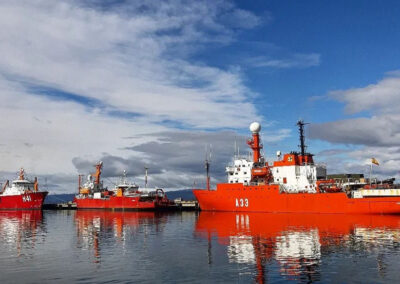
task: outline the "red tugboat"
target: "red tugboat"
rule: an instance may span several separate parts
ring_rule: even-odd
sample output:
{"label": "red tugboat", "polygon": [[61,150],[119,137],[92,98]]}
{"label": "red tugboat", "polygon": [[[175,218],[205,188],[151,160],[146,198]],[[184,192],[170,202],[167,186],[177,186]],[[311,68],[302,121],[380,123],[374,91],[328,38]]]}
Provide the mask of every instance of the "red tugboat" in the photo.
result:
{"label": "red tugboat", "polygon": [[364,188],[349,191],[342,187],[333,180],[317,179],[317,166],[313,160],[313,155],[305,152],[304,122],[299,120],[300,144],[301,152],[293,152],[286,154],[281,158],[281,152],[277,152],[278,160],[269,165],[260,154],[262,147],[259,135],[261,128],[260,124],[255,122],[249,126],[253,137],[246,142],[253,151],[253,159],[239,158],[235,159],[234,165],[226,168],[228,175],[228,183],[217,184],[216,190],[205,190],[195,189],[193,192],[199,203],[201,210],[212,211],[270,212],[311,213],[392,214],[400,214],[400,201],[399,190],[393,189],[385,189],[378,191],[369,190]]}
{"label": "red tugboat", "polygon": [[175,203],[169,200],[163,190],[159,188],[152,190],[139,190],[139,187],[135,184],[128,183],[124,177],[123,181],[112,190],[103,187],[103,183],[100,179],[103,163],[100,162],[95,165],[96,169],[96,173],[88,176],[87,181],[82,187],[81,184],[81,176],[79,176],[79,193],[75,196],[74,201],[77,205],[77,209],[99,209],[122,210],[163,210],[175,208]]}
{"label": "red tugboat", "polygon": [[38,182],[36,176],[34,182],[25,179],[25,173],[23,168],[21,168],[18,179],[12,182],[11,186],[9,186],[9,181],[7,180],[4,185],[0,194],[0,209],[42,209],[43,202],[48,193],[47,191],[39,191],[38,186]]}

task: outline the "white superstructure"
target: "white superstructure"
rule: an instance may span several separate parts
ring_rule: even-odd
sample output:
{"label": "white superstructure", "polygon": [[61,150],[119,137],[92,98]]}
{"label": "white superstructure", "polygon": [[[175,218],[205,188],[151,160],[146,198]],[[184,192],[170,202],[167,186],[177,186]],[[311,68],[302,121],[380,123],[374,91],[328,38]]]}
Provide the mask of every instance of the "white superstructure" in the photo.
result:
{"label": "white superstructure", "polygon": [[[289,154],[289,156],[285,155],[284,160],[275,162],[273,166],[269,167],[272,174],[273,179],[272,183],[281,185],[282,189],[287,192],[316,192],[317,168],[314,163],[297,164],[294,160],[298,158],[297,154]],[[246,158],[238,158],[233,161],[233,165],[226,167],[226,172],[228,176],[228,183],[241,183],[245,185],[250,185],[252,180],[252,170],[256,168],[254,162]]]}
{"label": "white superstructure", "polygon": [[271,169],[275,184],[280,184],[285,191],[290,192],[316,192],[317,170],[315,164],[306,164],[300,165],[296,164],[292,165],[288,164],[289,165],[275,166]]}
{"label": "white superstructure", "polygon": [[35,182],[37,185],[37,181],[33,182],[25,179],[24,176],[24,170],[22,167],[20,170],[19,179],[13,181],[10,187],[8,184],[8,180],[5,185],[1,194],[2,196],[21,195],[28,192],[33,192],[35,189]]}
{"label": "white superstructure", "polygon": [[228,183],[241,183],[246,185],[250,183],[251,179],[251,171],[253,167],[253,162],[247,159],[243,158],[238,158],[240,159],[235,159],[232,166],[230,166],[226,167],[226,171],[228,175]]}

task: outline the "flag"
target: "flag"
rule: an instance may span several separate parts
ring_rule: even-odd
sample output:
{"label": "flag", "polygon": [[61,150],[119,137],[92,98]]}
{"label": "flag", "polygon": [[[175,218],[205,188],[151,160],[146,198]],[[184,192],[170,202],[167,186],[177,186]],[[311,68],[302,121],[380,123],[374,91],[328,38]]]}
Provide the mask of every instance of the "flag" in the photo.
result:
{"label": "flag", "polygon": [[379,165],[379,163],[377,159],[373,158],[371,158],[371,163],[376,164],[374,165]]}

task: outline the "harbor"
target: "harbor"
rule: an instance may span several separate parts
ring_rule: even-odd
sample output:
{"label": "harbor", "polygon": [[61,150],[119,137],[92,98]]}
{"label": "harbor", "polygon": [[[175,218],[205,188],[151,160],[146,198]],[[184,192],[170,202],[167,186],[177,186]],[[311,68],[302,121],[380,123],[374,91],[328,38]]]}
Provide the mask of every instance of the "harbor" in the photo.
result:
{"label": "harbor", "polygon": [[[0,261],[3,283],[11,283],[10,279],[19,283],[30,283],[32,279],[45,283],[57,281],[80,282],[85,277],[85,282],[98,283],[111,281],[126,282],[156,282],[160,279],[173,282],[240,282],[251,283],[301,282],[342,283],[355,278],[362,283],[395,283],[398,277],[398,259],[400,255],[398,247],[400,232],[397,216],[352,216],[332,214],[283,214],[181,211],[183,212],[151,212],[96,210],[33,210],[27,211],[0,211]],[[362,274],[355,276],[354,263]]]}
{"label": "harbor", "polygon": [[[171,211],[197,211],[200,209],[197,201],[185,201],[180,198],[174,200],[175,205],[174,207],[169,209]],[[61,203],[44,204],[43,207],[44,210],[76,210],[77,208],[77,204],[71,201],[67,202]],[[113,210],[126,211],[122,208],[118,208],[120,209],[115,209]]]}
{"label": "harbor", "polygon": [[400,235],[400,2],[371,0],[335,1],[138,0],[1,0],[0,7],[0,284],[63,283],[89,284],[132,283],[258,283],[308,283],[399,283]]}

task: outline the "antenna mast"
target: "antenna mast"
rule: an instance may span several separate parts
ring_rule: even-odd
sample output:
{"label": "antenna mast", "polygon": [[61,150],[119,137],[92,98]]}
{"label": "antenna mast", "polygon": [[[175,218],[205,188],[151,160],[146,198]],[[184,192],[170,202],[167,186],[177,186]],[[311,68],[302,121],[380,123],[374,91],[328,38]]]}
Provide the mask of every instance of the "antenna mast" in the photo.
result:
{"label": "antenna mast", "polygon": [[209,151],[207,151],[207,146],[206,149],[206,156],[205,160],[206,176],[206,184],[207,190],[210,190],[210,178],[209,173],[211,157],[211,144],[210,147]]}
{"label": "antenna mast", "polygon": [[305,144],[304,127],[307,123],[306,124],[303,120],[299,120],[297,123],[298,127],[299,127],[300,141],[300,146],[299,144],[301,151],[301,156],[305,156],[305,149],[308,147]]}
{"label": "antenna mast", "polygon": [[145,170],[145,188],[147,188],[148,178],[148,169],[150,168],[146,167],[144,168]]}

